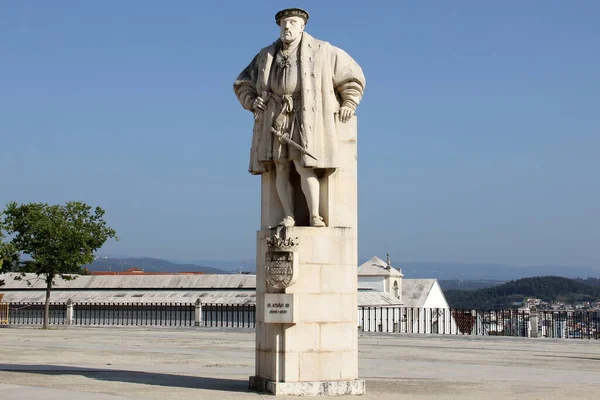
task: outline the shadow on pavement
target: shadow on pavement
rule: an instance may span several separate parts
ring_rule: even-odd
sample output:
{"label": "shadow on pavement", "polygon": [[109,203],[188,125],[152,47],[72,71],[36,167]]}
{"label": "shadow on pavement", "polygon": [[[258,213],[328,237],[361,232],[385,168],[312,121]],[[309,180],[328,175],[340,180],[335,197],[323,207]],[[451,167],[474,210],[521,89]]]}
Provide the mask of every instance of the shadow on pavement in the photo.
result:
{"label": "shadow on pavement", "polygon": [[120,370],[116,369],[103,369],[46,365],[4,364],[0,364],[0,372],[11,372],[50,375],[78,375],[93,379],[105,381],[114,381],[141,384],[174,387],[236,392],[251,392],[248,386],[248,381],[242,380],[192,376],[149,372]]}

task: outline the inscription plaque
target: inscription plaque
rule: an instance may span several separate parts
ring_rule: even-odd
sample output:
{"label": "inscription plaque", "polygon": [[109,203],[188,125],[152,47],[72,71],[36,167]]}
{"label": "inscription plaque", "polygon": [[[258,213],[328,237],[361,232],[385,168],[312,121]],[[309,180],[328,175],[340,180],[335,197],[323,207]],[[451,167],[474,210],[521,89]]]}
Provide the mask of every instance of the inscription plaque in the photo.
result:
{"label": "inscription plaque", "polygon": [[274,293],[269,294],[265,294],[264,301],[265,323],[285,323],[292,324],[296,323],[295,308],[294,306],[295,298],[293,294]]}

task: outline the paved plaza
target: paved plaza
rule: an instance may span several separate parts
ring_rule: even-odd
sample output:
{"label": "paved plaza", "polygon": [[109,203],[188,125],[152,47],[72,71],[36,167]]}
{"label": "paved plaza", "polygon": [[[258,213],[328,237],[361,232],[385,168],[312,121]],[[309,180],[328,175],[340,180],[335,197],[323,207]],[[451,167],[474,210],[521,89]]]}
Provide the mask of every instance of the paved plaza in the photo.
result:
{"label": "paved plaza", "polygon": [[[248,378],[254,371],[254,331],[199,328],[80,328],[72,327],[47,330],[11,327],[0,329],[0,400],[67,399],[113,400],[122,399],[161,399],[251,399],[269,395],[253,393],[248,390]],[[369,334],[359,337],[360,376],[367,380],[367,399],[517,399],[600,399],[600,341],[450,336],[422,336]]]}

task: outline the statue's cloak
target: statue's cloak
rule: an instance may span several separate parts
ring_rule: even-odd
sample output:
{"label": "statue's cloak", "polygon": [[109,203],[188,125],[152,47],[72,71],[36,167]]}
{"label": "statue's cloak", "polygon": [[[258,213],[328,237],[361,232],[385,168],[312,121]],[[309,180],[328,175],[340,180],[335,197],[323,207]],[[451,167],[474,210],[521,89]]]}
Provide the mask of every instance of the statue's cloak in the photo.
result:
{"label": "statue's cloak", "polygon": [[[327,42],[318,40],[304,32],[299,47],[299,61],[301,92],[301,109],[298,115],[303,141],[302,146],[311,154],[315,156],[315,160],[303,154],[301,161],[303,166],[318,168],[337,168],[336,156],[338,137],[336,127],[337,111],[343,105],[355,110],[363,95],[365,84],[365,78],[361,67],[344,51],[331,45]],[[234,92],[245,109],[252,111],[252,102],[264,92],[269,92],[269,77],[274,59],[281,44],[278,40],[269,46],[261,50],[241,73],[234,83]],[[260,174],[266,171],[272,161],[272,144],[275,139],[270,132],[276,112],[270,105],[266,112],[258,112],[254,123],[249,170],[253,174]]]}

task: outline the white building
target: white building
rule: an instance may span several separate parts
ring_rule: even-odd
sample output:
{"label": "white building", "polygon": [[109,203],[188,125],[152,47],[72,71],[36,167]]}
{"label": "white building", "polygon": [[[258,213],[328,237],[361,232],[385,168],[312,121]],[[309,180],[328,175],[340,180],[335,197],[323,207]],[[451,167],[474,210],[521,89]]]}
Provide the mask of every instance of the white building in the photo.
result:
{"label": "white building", "polygon": [[388,255],[387,262],[375,256],[358,267],[358,282],[359,292],[385,292],[397,300],[397,305],[380,308],[359,308],[359,325],[366,331],[393,331],[421,333],[446,333],[456,330],[456,325],[445,297],[437,279],[403,279],[404,276],[401,271],[391,266]]}
{"label": "white building", "polygon": [[404,307],[411,308],[432,308],[449,309],[449,306],[437,279],[404,279],[402,286],[403,297],[404,303]]}
{"label": "white building", "polygon": [[402,280],[403,276],[402,272],[390,266],[388,255],[388,263],[377,257],[372,258],[358,267],[358,284],[359,290],[363,290],[368,289],[380,292],[388,293],[399,300],[399,304],[402,304]]}
{"label": "white building", "polygon": [[442,290],[437,279],[403,279],[404,276],[401,271],[391,266],[389,260],[385,261],[375,256],[358,267],[358,284],[359,290],[364,291],[369,290],[387,293],[398,299],[398,304],[408,308],[433,308],[448,309],[449,307]]}

